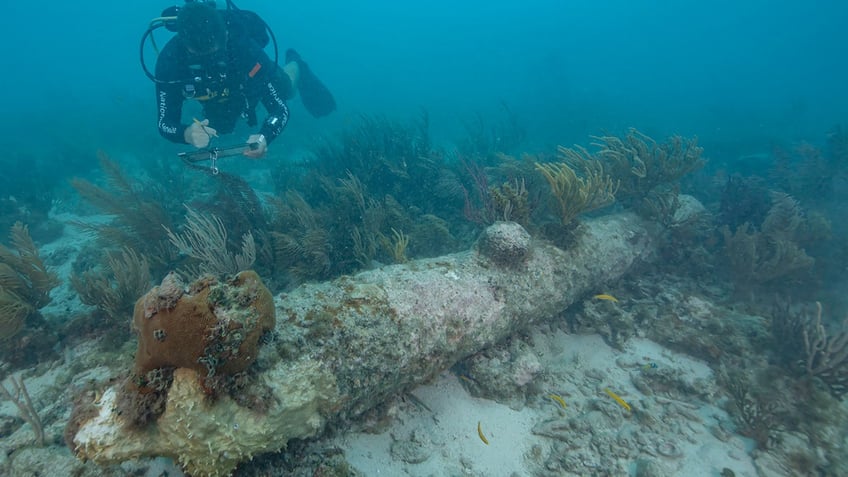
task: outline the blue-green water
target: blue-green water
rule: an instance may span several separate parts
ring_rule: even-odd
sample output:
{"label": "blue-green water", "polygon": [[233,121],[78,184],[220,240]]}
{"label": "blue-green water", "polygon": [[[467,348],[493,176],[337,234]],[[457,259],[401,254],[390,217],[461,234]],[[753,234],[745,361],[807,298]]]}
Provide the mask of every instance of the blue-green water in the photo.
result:
{"label": "blue-green water", "polygon": [[[174,269],[187,276],[209,265],[168,238],[191,229],[186,207],[213,221],[216,216],[229,235],[218,255],[245,253],[272,293],[279,298],[303,283],[470,249],[484,227],[503,219],[520,223],[533,238],[568,250],[581,236],[581,224],[600,214],[633,212],[661,227],[656,259],[598,294],[617,297],[599,304],[588,298],[564,311],[558,331],[597,334],[619,352],[637,335],[698,359],[714,372],[713,391],[686,389],[677,398],[724,409],[728,426],[748,444],[824,475],[842,475],[848,466],[841,432],[818,432],[845,428],[842,401],[848,374],[845,283],[848,260],[844,204],[848,197],[848,66],[844,60],[848,7],[842,2],[545,1],[505,2],[263,2],[243,0],[237,6],[258,12],[276,34],[280,55],[294,47],[334,95],[338,110],[321,120],[311,117],[297,97],[289,101],[290,122],[261,161],[231,156],[214,163],[185,164],[176,154],[192,150],[158,136],[156,90],[139,63],[152,69],[157,55],[150,43],[139,45],[146,27],[170,5],[146,2],[10,4],[0,18],[3,101],[0,142],[0,266],[0,378],[22,371],[30,384],[77,348],[97,343],[89,358],[116,367],[93,378],[102,389],[107,379],[130,372],[136,338],[127,330],[135,299]],[[36,407],[49,427],[46,453],[67,454],[60,435],[75,397],[83,394],[91,370],[63,363],[61,382],[47,389],[33,385]],[[601,201],[568,215],[577,195],[559,202],[551,163],[569,163],[581,179],[591,183],[593,159],[603,164]],[[485,382],[467,371],[501,352],[483,351],[452,368],[481,399],[497,399],[502,376],[493,372]],[[563,384],[556,373],[544,373],[517,392],[530,407]],[[7,453],[30,446],[10,405],[2,437],[14,436]],[[685,387],[686,378],[644,370],[651,389]],[[234,133],[215,139],[215,146],[239,144],[258,129],[241,122]],[[329,319],[306,335],[344,340]],[[279,453],[249,469],[257,475],[287,456]],[[187,124],[203,112],[190,101],[182,117]],[[153,33],[160,48],[172,35],[161,28]],[[597,397],[580,382],[587,404]],[[215,384],[232,393],[238,386],[226,381]]]}

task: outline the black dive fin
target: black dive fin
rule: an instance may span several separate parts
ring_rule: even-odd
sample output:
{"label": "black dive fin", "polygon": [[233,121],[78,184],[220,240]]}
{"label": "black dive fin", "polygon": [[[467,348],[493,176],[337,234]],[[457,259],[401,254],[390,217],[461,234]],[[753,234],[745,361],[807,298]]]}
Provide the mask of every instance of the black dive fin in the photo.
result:
{"label": "black dive fin", "polygon": [[286,63],[294,61],[298,63],[299,71],[299,78],[297,87],[302,102],[304,106],[310,114],[317,118],[325,116],[333,112],[336,108],[336,103],[332,94],[326,86],[311,71],[307,64],[303,61],[298,53],[292,49],[286,51]]}

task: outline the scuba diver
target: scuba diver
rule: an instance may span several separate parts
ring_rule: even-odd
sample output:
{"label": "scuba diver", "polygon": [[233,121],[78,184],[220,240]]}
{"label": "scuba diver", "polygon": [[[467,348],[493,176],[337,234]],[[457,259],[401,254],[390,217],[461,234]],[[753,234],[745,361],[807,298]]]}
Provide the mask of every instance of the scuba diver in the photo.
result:
{"label": "scuba diver", "polygon": [[[161,23],[152,23],[142,39],[142,68],[156,82],[157,123],[160,134],[172,142],[191,145],[197,148],[208,148],[211,138],[232,132],[239,118],[244,118],[249,126],[257,126],[256,108],[261,101],[267,113],[257,132],[249,137],[240,152],[251,158],[260,158],[266,154],[268,146],[284,129],[289,118],[289,110],[285,102],[299,93],[306,110],[316,117],[325,116],[335,110],[336,104],[332,95],[294,50],[287,49],[284,66],[278,66],[275,40],[275,59],[271,58],[263,51],[273,33],[256,13],[239,9],[229,0],[225,11],[217,9],[214,1],[187,1],[184,6],[167,9],[159,19]],[[145,65],[143,54],[146,39],[159,25],[177,33],[162,49],[156,61],[155,75],[150,74]],[[204,119],[184,122],[182,116],[183,102],[191,99],[199,101],[203,109]]]}

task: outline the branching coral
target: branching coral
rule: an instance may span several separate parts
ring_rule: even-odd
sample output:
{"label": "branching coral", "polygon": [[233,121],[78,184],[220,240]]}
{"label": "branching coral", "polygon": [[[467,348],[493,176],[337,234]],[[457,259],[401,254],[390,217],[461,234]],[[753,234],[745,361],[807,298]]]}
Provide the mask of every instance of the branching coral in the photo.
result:
{"label": "branching coral", "polygon": [[345,177],[334,180],[327,178],[323,181],[323,198],[318,205],[310,204],[300,192],[288,190],[283,198],[270,198],[272,261],[275,272],[284,272],[296,281],[324,279],[340,273],[347,273],[359,267],[370,268],[376,260],[386,263],[403,263],[411,254],[410,237],[416,237],[412,242],[419,243],[417,237],[438,237],[439,244],[426,243],[431,249],[416,248],[415,252],[435,249],[441,244],[449,245],[453,242],[445,222],[430,214],[421,214],[421,209],[402,205],[390,193],[377,198],[357,175],[349,171]]}
{"label": "branching coral", "polygon": [[410,236],[415,237],[415,240],[411,241],[408,248],[411,255],[418,257],[430,257],[443,255],[455,251],[459,242],[453,235],[451,231],[451,224],[445,220],[437,216],[430,214],[426,214],[416,218],[410,231]]}
{"label": "branching coral", "polygon": [[462,190],[464,201],[463,214],[465,219],[480,225],[490,225],[499,221],[513,221],[529,229],[533,228],[532,217],[536,211],[543,210],[539,206],[543,195],[548,188],[547,181],[543,175],[538,173],[536,165],[555,161],[551,154],[522,154],[518,158],[498,152],[495,156],[498,162],[486,168],[474,158],[462,158],[460,162],[465,178]]}
{"label": "branching coral", "polygon": [[802,376],[807,380],[807,384],[821,383],[831,395],[837,399],[842,399],[848,392],[848,317],[835,328],[829,328],[823,320],[822,315],[823,309],[820,302],[816,302],[815,314],[793,306],[787,301],[780,301],[771,315],[771,333],[773,337],[775,357],[796,376]]}
{"label": "branching coral", "polygon": [[794,373],[800,370],[799,363],[803,363],[806,357],[803,340],[808,319],[806,314],[798,311],[797,307],[793,307],[792,302],[782,297],[777,297],[770,314],[770,324],[769,328],[772,338],[775,357],[782,365]]}
{"label": "branching coral", "polygon": [[[407,257],[437,254],[456,250],[457,240],[448,224],[461,216],[463,191],[461,172],[445,163],[443,154],[432,149],[428,135],[429,121],[425,113],[413,128],[379,117],[362,117],[343,133],[339,140],[319,144],[304,163],[286,166],[288,173],[276,183],[278,196],[268,199],[269,226],[267,243],[260,238],[260,252],[276,283],[291,283],[306,280],[319,280],[373,266],[377,262],[388,263],[402,261]],[[405,245],[391,230],[402,231],[404,237],[414,237],[400,255],[392,240]]]}
{"label": "branching coral", "polygon": [[49,292],[58,284],[58,279],[53,273],[49,272],[39,256],[37,247],[32,240],[26,226],[19,222],[11,227],[10,240],[15,251],[0,244],[0,340],[8,339],[22,330],[26,316],[50,302]]}
{"label": "branching coral", "polygon": [[30,425],[35,435],[37,445],[42,447],[45,443],[45,435],[42,422],[33,404],[26,386],[22,378],[13,376],[9,377],[10,385],[10,389],[8,389],[0,382],[0,396],[14,404],[19,409],[19,415],[24,421]]}
{"label": "branching coral", "polygon": [[160,267],[166,267],[174,257],[169,251],[167,236],[163,227],[172,228],[171,219],[162,204],[150,199],[150,195],[141,184],[131,182],[125,175],[118,164],[110,159],[105,153],[99,153],[100,165],[107,177],[109,188],[100,187],[84,179],[73,179],[72,184],[81,197],[103,212],[112,216],[113,220],[110,224],[76,223],[80,227],[96,235],[107,243],[107,247],[130,248],[143,255],[157,258],[158,262],[153,265]]}
{"label": "branching coral", "polygon": [[23,329],[26,317],[31,311],[31,307],[18,296],[10,292],[4,290],[0,290],[0,340],[5,340],[14,336]]}
{"label": "branching coral", "polygon": [[511,183],[507,182],[498,187],[494,187],[490,188],[490,193],[494,207],[494,211],[498,220],[507,221],[513,221],[525,227],[529,225],[531,213],[532,212],[529,200],[529,196],[524,179],[516,179]]}
{"label": "branching coral", "polygon": [[271,201],[273,231],[270,234],[272,246],[273,267],[275,271],[290,273],[298,280],[327,278],[332,266],[330,254],[332,249],[328,232],[322,225],[320,216],[305,200],[302,195],[294,191],[288,191],[285,196],[285,200],[275,197]]}
{"label": "branching coral", "polygon": [[658,187],[651,190],[636,210],[641,216],[646,217],[659,223],[666,227],[672,227],[675,221],[675,216],[681,205],[679,191],[677,187],[665,188],[667,187]]}
{"label": "branching coral", "polygon": [[305,190],[313,181],[312,188],[323,189],[327,178],[332,184],[336,180],[355,176],[375,198],[390,194],[403,204],[414,204],[431,213],[443,207],[443,199],[438,192],[442,189],[439,185],[445,178],[448,171],[440,154],[431,149],[428,134],[429,120],[425,114],[414,128],[380,117],[363,116],[344,132],[338,142],[327,142],[314,148],[313,159],[309,165],[311,173],[305,184],[298,184],[297,189],[305,192],[306,197],[311,201],[313,193]]}
{"label": "branching coral", "polygon": [[116,323],[124,323],[127,317],[132,315],[135,300],[149,289],[151,284],[150,268],[148,260],[131,249],[126,248],[120,252],[111,252],[107,254],[106,264],[104,268],[91,269],[78,275],[71,275],[71,281],[81,300],[85,304],[97,307]]}
{"label": "branching coral", "polygon": [[752,382],[752,378],[741,373],[732,373],[721,377],[732,399],[727,403],[731,406],[730,410],[740,427],[742,434],[752,438],[761,449],[767,449],[772,440],[774,432],[779,430],[779,405],[762,392],[754,393],[755,383]]}
{"label": "branching coral", "polygon": [[696,138],[689,139],[674,135],[665,143],[660,144],[648,136],[634,129],[630,129],[624,139],[612,136],[594,137],[598,141],[594,145],[600,148],[596,155],[604,159],[611,176],[621,181],[618,199],[626,205],[637,205],[656,187],[674,183],[687,174],[701,167],[704,162],[700,157],[704,149],[698,146]]}
{"label": "branching coral", "polygon": [[787,194],[779,193],[773,194],[772,205],[762,223],[761,230],[765,233],[773,237],[788,240],[794,240],[796,233],[803,224],[804,219],[800,205],[796,200]]}
{"label": "branching coral", "polygon": [[804,363],[807,375],[821,380],[835,397],[842,398],[848,391],[848,331],[845,327],[847,320],[839,331],[829,334],[822,322],[822,306],[818,301],[815,320],[808,320],[803,329],[803,339],[806,356]]}
{"label": "branching coral", "polygon": [[227,231],[220,219],[213,214],[206,216],[201,215],[193,209],[187,206],[187,220],[184,232],[177,234],[166,228],[167,234],[171,242],[181,253],[198,260],[199,264],[199,272],[212,274],[218,276],[232,275],[250,268],[255,260],[256,254],[255,243],[249,231],[242,236],[241,253],[232,253],[228,249]]}
{"label": "branching coral", "polygon": [[813,264],[813,259],[809,257],[791,241],[769,236],[754,230],[747,223],[740,227],[733,234],[726,228],[722,229],[725,243],[725,251],[734,281],[739,285],[747,286],[770,282],[788,275],[796,271],[807,269]]}
{"label": "branching coral", "polygon": [[474,161],[468,161],[462,160],[465,171],[465,175],[470,179],[470,183],[468,187],[463,186],[464,205],[463,214],[466,219],[480,225],[490,225],[498,220],[498,216],[492,194],[493,188],[489,186],[489,178],[485,168]]}
{"label": "branching coral", "polygon": [[260,239],[259,235],[268,228],[267,220],[262,202],[255,191],[245,179],[237,175],[222,172],[213,176],[217,189],[214,195],[207,201],[203,203],[192,201],[192,206],[202,213],[214,213],[234,237],[240,237],[250,232],[255,234],[254,239]]}
{"label": "branching coral", "polygon": [[392,237],[390,238],[381,234],[381,242],[385,250],[392,258],[395,263],[406,263],[408,260],[406,253],[407,248],[409,244],[409,236],[400,231],[392,228]]}
{"label": "branching coral", "polygon": [[575,170],[567,162],[536,164],[537,169],[543,174],[550,186],[552,200],[555,204],[562,225],[569,225],[579,214],[607,206],[613,203],[618,186],[618,182],[613,180],[604,173],[603,165],[598,161],[590,158],[589,154],[584,148],[570,149],[559,147],[561,156],[582,169],[583,175],[579,176]]}
{"label": "branching coral", "polygon": [[718,216],[719,223],[727,225],[732,232],[746,222],[758,225],[762,223],[771,206],[771,202],[768,190],[765,183],[761,179],[754,177],[743,177],[736,175],[730,175],[721,193],[721,198]]}
{"label": "branching coral", "polygon": [[327,199],[328,185],[335,187],[338,181],[356,177],[373,198],[378,199],[390,195],[405,207],[414,206],[426,213],[442,215],[461,199],[461,188],[455,172],[446,163],[443,153],[432,148],[428,135],[429,121],[427,115],[423,113],[421,120],[410,126],[381,117],[362,116],[343,132],[339,140],[317,143],[297,183],[289,182],[298,174],[289,174],[286,183],[277,186],[279,191],[297,190],[315,207],[323,206],[323,199]]}
{"label": "branching coral", "polygon": [[774,154],[772,168],[769,172],[769,182],[775,187],[798,198],[806,204],[816,203],[821,204],[833,198],[837,183],[835,179],[845,172],[845,154],[839,151],[839,133],[830,133],[828,140],[828,151],[823,151],[819,148],[807,142],[802,142],[789,150],[777,149]]}
{"label": "branching coral", "polygon": [[738,291],[744,291],[763,284],[773,283],[779,279],[785,282],[799,273],[808,270],[815,262],[800,247],[796,239],[797,233],[804,223],[800,208],[795,200],[784,194],[775,194],[772,206],[763,222],[760,231],[756,230],[748,223],[743,224],[732,233],[726,225],[722,230],[724,237],[724,252],[733,279]]}

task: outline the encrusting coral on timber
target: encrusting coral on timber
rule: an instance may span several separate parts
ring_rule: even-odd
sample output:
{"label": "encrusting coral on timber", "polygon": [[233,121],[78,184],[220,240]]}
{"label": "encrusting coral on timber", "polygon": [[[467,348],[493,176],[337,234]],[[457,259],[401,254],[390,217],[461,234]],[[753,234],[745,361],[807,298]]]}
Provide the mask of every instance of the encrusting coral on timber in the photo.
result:
{"label": "encrusting coral on timber", "polygon": [[[193,356],[155,361],[149,353],[166,344],[175,331],[165,327],[163,310],[192,312],[191,302],[179,293],[184,287],[165,281],[158,291],[139,302],[135,319],[143,325],[137,372],[160,366],[177,366],[159,414],[144,426],[131,426],[118,404],[125,387],[119,384],[108,388],[68,433],[78,456],[100,463],[114,463],[141,456],[173,456],[193,477],[230,475],[238,464],[258,454],[283,449],[290,440],[315,436],[331,421],[349,419],[491,345],[534,322],[550,319],[581,297],[625,273],[634,264],[653,256],[656,239],[642,220],[630,213],[589,220],[572,248],[566,251],[543,242],[534,242],[518,224],[502,223],[485,235],[479,248],[441,257],[388,266],[327,282],[306,284],[292,291],[278,304],[274,346],[261,347],[260,366],[253,367],[255,383],[267,390],[262,409],[240,403],[234,396],[222,393],[211,400],[204,382],[209,379],[205,350],[227,340],[209,340],[202,349],[196,342]],[[217,284],[190,286],[187,295],[214,297]],[[250,305],[232,298],[234,312]],[[193,303],[207,315],[199,297]],[[213,369],[222,373],[226,364]],[[256,355],[240,349],[248,358]],[[162,315],[161,327],[154,317]]]}
{"label": "encrusting coral on timber", "polygon": [[[110,449],[92,450],[92,442],[82,444],[74,438],[91,432],[100,437],[105,430],[156,441],[155,430],[172,433],[177,439],[156,444],[148,442],[145,447],[156,448],[157,455],[174,456],[193,475],[228,475],[230,467],[218,464],[224,461],[234,464],[246,458],[249,451],[237,452],[239,444],[255,450],[259,444],[239,436],[239,426],[255,427],[249,422],[257,417],[244,407],[245,400],[236,399],[223,392],[228,379],[245,372],[257,358],[263,335],[275,327],[275,309],[272,295],[254,271],[244,271],[225,281],[207,274],[190,284],[184,284],[176,273],[171,273],[136,302],[132,325],[139,337],[135,366],[130,379],[104,392],[95,401],[78,403],[66,434],[72,448],[85,454],[92,452],[106,459]],[[211,441],[222,440],[228,444],[216,444],[230,449],[232,453],[228,458],[214,455]],[[229,408],[227,412],[218,416],[205,412],[214,404],[218,409]],[[218,426],[226,426],[220,438],[210,437],[211,433],[222,431]],[[104,408],[117,414],[105,420]],[[263,439],[274,442],[268,430]],[[85,424],[93,426],[83,431]]]}
{"label": "encrusting coral on timber", "polygon": [[523,263],[530,251],[531,237],[525,229],[515,222],[498,222],[484,230],[478,241],[477,247],[481,254],[487,257],[497,264],[503,266],[517,266]]}

